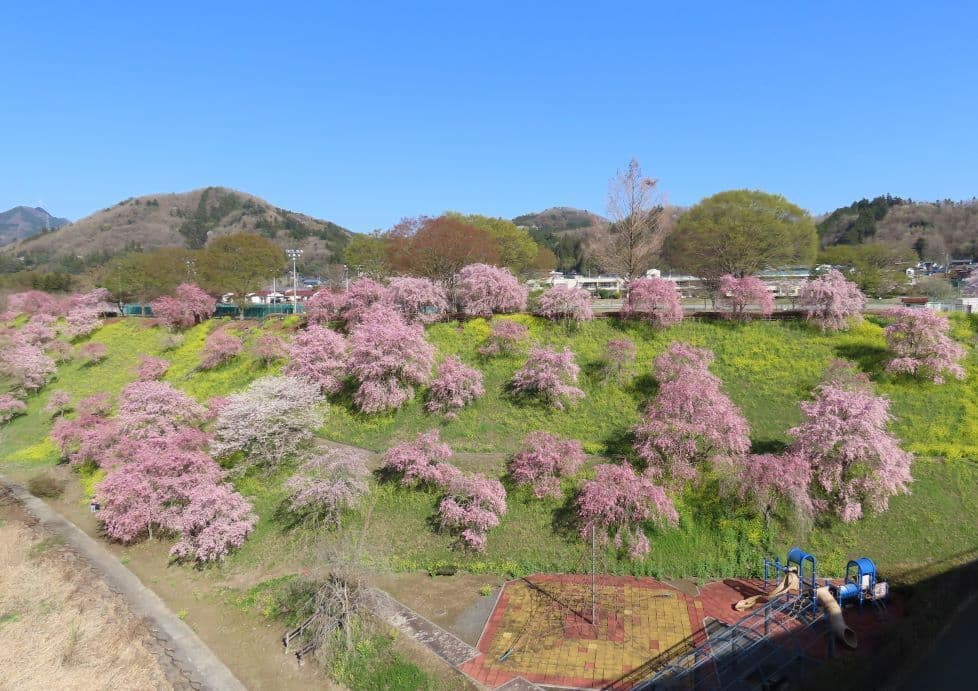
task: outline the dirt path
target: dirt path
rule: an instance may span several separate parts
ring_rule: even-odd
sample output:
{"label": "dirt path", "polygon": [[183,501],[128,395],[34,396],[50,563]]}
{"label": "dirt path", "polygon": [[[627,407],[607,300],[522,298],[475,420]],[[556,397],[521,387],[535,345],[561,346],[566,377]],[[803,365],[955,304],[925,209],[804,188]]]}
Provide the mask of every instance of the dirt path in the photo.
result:
{"label": "dirt path", "polygon": [[189,627],[174,614],[153,591],[147,588],[107,550],[73,524],[18,485],[0,476],[0,481],[44,530],[61,538],[100,573],[111,590],[125,597],[134,613],[150,621],[150,630],[163,646],[163,651],[170,662],[181,670],[189,687],[197,689],[213,689],[217,691],[243,691],[245,687]]}

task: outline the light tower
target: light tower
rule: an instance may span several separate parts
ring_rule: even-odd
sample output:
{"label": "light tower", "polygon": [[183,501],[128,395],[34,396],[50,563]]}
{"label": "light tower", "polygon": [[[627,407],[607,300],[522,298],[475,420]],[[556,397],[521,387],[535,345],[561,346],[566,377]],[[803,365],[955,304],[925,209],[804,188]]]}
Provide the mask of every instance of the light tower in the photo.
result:
{"label": "light tower", "polygon": [[292,259],[293,267],[293,298],[294,308],[293,313],[298,313],[297,278],[297,259],[302,255],[303,251],[302,249],[287,249],[286,252],[288,256]]}

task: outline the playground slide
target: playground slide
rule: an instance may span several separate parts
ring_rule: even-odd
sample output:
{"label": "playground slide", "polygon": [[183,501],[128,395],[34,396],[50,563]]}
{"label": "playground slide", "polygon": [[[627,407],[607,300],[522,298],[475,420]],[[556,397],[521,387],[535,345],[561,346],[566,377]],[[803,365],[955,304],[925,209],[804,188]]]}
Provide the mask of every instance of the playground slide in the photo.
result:
{"label": "playground slide", "polygon": [[837,639],[841,641],[850,649],[856,649],[858,641],[855,632],[846,625],[840,606],[828,587],[823,586],[816,590],[816,597],[818,602],[824,609],[829,622],[830,629]]}
{"label": "playground slide", "polygon": [[796,569],[789,569],[784,575],[782,579],[774,590],[767,594],[756,595],[742,600],[736,603],[734,607],[738,611],[742,612],[750,609],[760,603],[765,603],[774,598],[786,592],[793,590],[799,590],[799,578]]}

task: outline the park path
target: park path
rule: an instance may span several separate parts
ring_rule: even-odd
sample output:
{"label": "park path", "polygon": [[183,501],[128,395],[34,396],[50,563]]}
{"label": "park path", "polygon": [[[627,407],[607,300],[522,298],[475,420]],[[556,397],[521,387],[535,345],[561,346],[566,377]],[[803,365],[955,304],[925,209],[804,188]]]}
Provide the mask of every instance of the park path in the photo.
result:
{"label": "park path", "polygon": [[64,539],[67,544],[97,570],[112,591],[126,598],[132,611],[147,620],[148,627],[161,648],[161,663],[177,669],[183,681],[183,688],[219,691],[244,691],[245,687],[187,624],[180,620],[151,589],[145,587],[135,575],[119,562],[115,556],[71,522],[19,485],[0,475],[0,482],[37,521],[43,529]]}

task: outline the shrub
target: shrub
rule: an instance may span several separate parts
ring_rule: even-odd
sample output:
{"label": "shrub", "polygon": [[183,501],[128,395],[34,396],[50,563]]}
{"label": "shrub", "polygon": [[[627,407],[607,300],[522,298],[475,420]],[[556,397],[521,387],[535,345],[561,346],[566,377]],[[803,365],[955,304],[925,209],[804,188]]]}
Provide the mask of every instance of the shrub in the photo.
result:
{"label": "shrub", "polygon": [[15,340],[19,343],[40,346],[42,347],[55,339],[55,331],[53,327],[55,319],[49,315],[45,314],[39,314],[32,317],[29,322],[25,325],[16,333]]}
{"label": "shrub", "polygon": [[661,487],[654,485],[649,478],[638,474],[628,465],[614,464],[600,464],[595,467],[595,478],[584,483],[577,500],[577,511],[581,526],[580,531],[582,538],[589,539],[593,531],[596,540],[603,544],[607,542],[610,532],[614,535],[613,541],[617,548],[627,547],[632,558],[641,557],[650,551],[649,541],[643,529],[643,523],[650,520],[660,524],[677,524],[678,514],[672,502]]}
{"label": "shrub", "polygon": [[897,357],[889,361],[886,368],[889,372],[909,374],[917,378],[929,378],[937,384],[944,383],[944,373],[964,380],[965,373],[959,362],[965,354],[964,348],[952,340],[949,334],[950,325],[946,317],[931,310],[896,307],[886,311],[884,315],[893,321],[883,330],[888,347]]}
{"label": "shrub", "polygon": [[206,340],[203,348],[200,369],[212,369],[228,362],[239,354],[243,348],[241,340],[225,330],[221,330],[210,334]]}
{"label": "shrub", "polygon": [[346,376],[346,342],[342,336],[329,328],[313,323],[296,333],[289,348],[290,361],[285,370],[289,374],[314,384],[325,394],[335,394],[341,390]]}
{"label": "shrub", "polygon": [[659,278],[645,278],[632,280],[628,285],[622,311],[627,318],[640,319],[648,322],[656,328],[665,328],[681,322],[684,315],[679,293],[674,282]]}
{"label": "shrub", "polygon": [[61,340],[53,340],[47,344],[45,348],[46,354],[50,357],[57,363],[64,363],[71,360],[73,353],[71,345]]}
{"label": "shrub", "polygon": [[578,471],[586,458],[581,443],[575,440],[563,439],[549,432],[532,432],[523,440],[523,448],[514,455],[510,462],[510,474],[517,485],[532,485],[535,497],[540,498],[547,496],[560,497],[560,478],[572,475]]}
{"label": "shrub", "polygon": [[406,487],[421,485],[445,486],[459,471],[446,461],[452,456],[452,450],[447,444],[440,442],[438,429],[434,429],[427,432],[418,434],[414,440],[395,445],[386,452],[382,460],[382,468],[387,472],[399,475],[401,484]]}
{"label": "shrub", "polygon": [[63,417],[64,413],[71,409],[71,396],[67,391],[62,390],[52,391],[43,411],[53,416],[57,415]]}
{"label": "shrub", "polygon": [[288,356],[288,349],[284,341],[279,337],[273,334],[266,333],[261,335],[256,341],[252,351],[254,355],[263,367],[268,367],[275,362]]}
{"label": "shrub", "polygon": [[350,284],[349,289],[343,295],[343,301],[339,313],[349,329],[363,321],[369,309],[376,304],[384,301],[387,296],[387,290],[384,286],[369,278],[363,277]]}
{"label": "shrub", "polygon": [[126,436],[133,439],[159,438],[186,427],[198,426],[203,422],[206,412],[205,408],[184,393],[174,388],[168,383],[156,381],[137,381],[131,383],[124,388],[120,396],[118,413],[116,418],[121,432]]}
{"label": "shrub", "polygon": [[31,315],[38,314],[58,315],[62,313],[62,307],[58,300],[44,291],[33,290],[17,293],[9,295],[6,302],[8,311],[19,314],[27,314]]}
{"label": "shrub", "polygon": [[48,474],[39,474],[30,478],[27,484],[27,488],[33,496],[44,498],[58,498],[63,494],[65,487],[65,482]]}
{"label": "shrub", "polygon": [[104,343],[96,342],[89,342],[79,347],[78,352],[79,356],[83,363],[90,366],[98,364],[104,361],[108,355],[108,349]]}
{"label": "shrub", "polygon": [[494,313],[518,312],[526,309],[527,289],[506,269],[484,264],[471,264],[462,268],[457,275],[456,286],[457,296],[463,310],[467,315],[489,317]]}
{"label": "shrub", "polygon": [[430,384],[426,406],[428,412],[441,413],[453,419],[460,409],[484,394],[483,377],[480,371],[466,365],[456,356],[448,356],[438,367],[436,375]]}
{"label": "shrub", "polygon": [[476,474],[466,476],[459,473],[448,483],[445,496],[438,505],[438,520],[441,526],[457,533],[462,545],[476,551],[484,551],[489,530],[499,525],[501,515],[506,514],[506,491],[499,481]]}
{"label": "shrub", "polygon": [[326,289],[322,289],[313,294],[311,298],[304,304],[304,310],[309,322],[322,324],[340,319],[340,310],[345,298],[343,293],[336,293]]}
{"label": "shrub", "polygon": [[529,336],[528,328],[523,324],[509,320],[497,320],[492,323],[489,336],[485,343],[479,349],[480,353],[487,356],[494,356],[502,354],[511,355],[519,352],[521,344],[527,341]]}
{"label": "shrub", "polygon": [[359,385],[354,397],[355,404],[365,413],[375,413],[397,408],[414,395],[414,386],[427,383],[430,377],[435,348],[426,341],[421,325],[408,325],[397,312],[380,306],[372,309],[352,331],[349,341],[349,370]]}
{"label": "shrub", "polygon": [[0,424],[6,423],[13,418],[19,415],[25,414],[27,410],[26,404],[21,400],[9,394],[2,394],[0,397]]}
{"label": "shrub", "polygon": [[141,381],[148,381],[161,379],[170,367],[170,362],[165,359],[147,356],[143,356],[140,361],[137,371],[137,378]]}
{"label": "shrub", "polygon": [[179,559],[192,558],[199,562],[223,560],[230,551],[240,547],[258,520],[250,503],[228,484],[201,483],[191,492],[188,503],[174,523],[174,527],[181,533],[180,540],[172,547],[170,554]]}
{"label": "shrub", "polygon": [[408,322],[434,323],[443,317],[448,310],[448,302],[445,289],[441,284],[426,278],[404,277],[395,277],[390,280],[388,285],[386,299],[389,303],[395,307]]}
{"label": "shrub", "polygon": [[26,391],[36,391],[43,387],[57,371],[56,364],[53,359],[46,355],[39,346],[28,344],[16,344],[0,350],[0,370],[12,379],[15,385]]}
{"label": "shrub", "polygon": [[664,474],[679,482],[697,479],[700,465],[727,461],[731,457],[746,454],[750,449],[749,426],[739,409],[721,390],[719,380],[706,368],[713,357],[710,351],[675,342],[653,362],[655,376],[660,384],[659,392],[645,410],[642,422],[635,429],[637,454],[647,463],[647,472],[653,479]]}
{"label": "shrub", "polygon": [[758,314],[769,315],[774,311],[774,300],[771,293],[760,279],[752,276],[737,278],[729,274],[722,277],[720,283],[720,307],[733,318],[745,320],[750,318],[751,314],[748,309],[751,304],[756,305]]}
{"label": "shrub", "polygon": [[565,403],[573,403],[585,396],[584,392],[575,386],[580,368],[575,364],[573,352],[568,348],[559,352],[547,347],[536,347],[531,350],[525,366],[515,373],[511,381],[512,390],[520,394],[537,396],[548,404],[562,410]]}
{"label": "shrub", "polygon": [[606,378],[621,381],[625,372],[635,360],[637,350],[634,342],[628,339],[613,339],[606,343],[604,355],[604,366]]}
{"label": "shrub", "polygon": [[799,305],[806,313],[806,317],[820,326],[822,330],[841,330],[847,328],[851,319],[860,315],[867,300],[855,283],[846,280],[840,272],[833,269],[818,278],[804,282],[799,294]]}
{"label": "shrub", "polygon": [[327,525],[338,525],[342,511],[355,508],[361,496],[368,492],[367,480],[369,473],[364,454],[354,451],[333,450],[303,462],[295,474],[286,482],[285,487],[289,493],[289,505],[292,512],[314,514]]}
{"label": "shrub", "polygon": [[566,286],[554,286],[538,297],[536,313],[545,318],[552,320],[564,320],[570,322],[579,322],[591,320],[594,316],[591,305],[591,296],[586,289]]}
{"label": "shrub", "polygon": [[225,405],[221,408],[213,425],[214,438],[210,449],[217,458],[242,453],[244,462],[239,472],[254,464],[274,467],[312,437],[314,430],[320,426],[320,417],[315,408],[320,399],[318,388],[307,381],[293,377],[266,377],[254,381],[246,390],[229,396]]}
{"label": "shrub", "polygon": [[188,328],[213,316],[216,308],[216,300],[194,284],[182,284],[175,289],[173,297],[165,296],[153,301],[151,307],[153,314],[161,324],[170,329]]}

